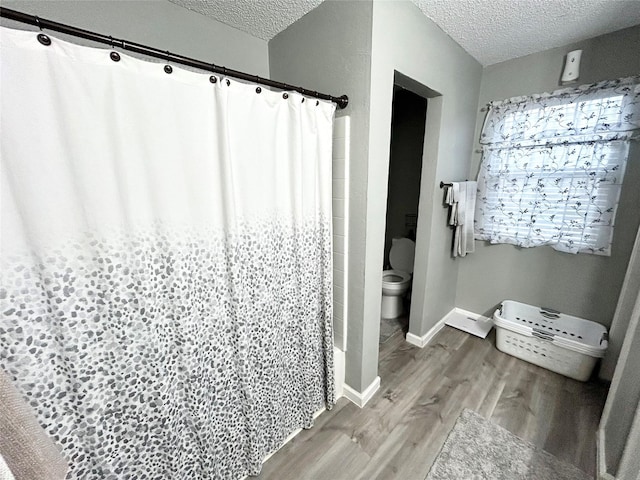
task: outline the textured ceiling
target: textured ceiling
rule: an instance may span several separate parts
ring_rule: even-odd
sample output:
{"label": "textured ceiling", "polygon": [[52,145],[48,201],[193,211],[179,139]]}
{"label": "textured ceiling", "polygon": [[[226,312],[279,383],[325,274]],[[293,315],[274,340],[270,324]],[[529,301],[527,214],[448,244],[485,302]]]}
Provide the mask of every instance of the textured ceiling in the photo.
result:
{"label": "textured ceiling", "polygon": [[640,24],[640,0],[432,0],[412,0],[427,17],[431,19],[470,54],[485,66],[548,49],[565,45],[635,25]]}
{"label": "textured ceiling", "polygon": [[323,0],[168,0],[175,4],[207,16],[264,40],[269,40],[310,11],[321,4]]}
{"label": "textured ceiling", "polygon": [[[635,25],[640,24],[640,0],[411,0],[421,11],[482,64],[488,65],[575,42]],[[268,40],[320,4],[323,0],[169,0],[173,3],[205,15],[262,39]]]}

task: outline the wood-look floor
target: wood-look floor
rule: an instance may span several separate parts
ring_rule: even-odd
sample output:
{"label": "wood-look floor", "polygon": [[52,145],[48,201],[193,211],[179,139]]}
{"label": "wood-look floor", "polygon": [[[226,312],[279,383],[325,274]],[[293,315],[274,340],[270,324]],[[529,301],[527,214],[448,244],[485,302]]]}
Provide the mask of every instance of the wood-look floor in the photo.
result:
{"label": "wood-look floor", "polygon": [[381,388],[362,410],[342,397],[332,411],[323,413],[312,429],[304,431],[287,444],[265,463],[259,480],[331,480],[382,479],[423,480],[463,408],[469,408],[524,439],[595,476],[595,434],[606,396],[606,387],[597,383],[581,383],[553,373],[497,351],[493,331],[487,339],[481,339],[446,326],[424,349],[407,344],[401,331],[381,346],[379,366]]}

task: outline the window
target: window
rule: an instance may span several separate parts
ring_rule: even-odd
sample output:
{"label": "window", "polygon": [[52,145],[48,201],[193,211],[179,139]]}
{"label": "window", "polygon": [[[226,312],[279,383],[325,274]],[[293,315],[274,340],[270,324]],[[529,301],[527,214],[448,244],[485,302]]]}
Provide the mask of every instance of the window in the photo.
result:
{"label": "window", "polygon": [[632,135],[640,129],[640,77],[631,77],[536,96],[515,98],[491,104],[482,131],[483,158],[478,179],[478,197],[476,207],[475,238],[493,243],[508,243],[526,247],[548,245],[560,251],[575,253],[582,252],[610,255],[615,216]]}

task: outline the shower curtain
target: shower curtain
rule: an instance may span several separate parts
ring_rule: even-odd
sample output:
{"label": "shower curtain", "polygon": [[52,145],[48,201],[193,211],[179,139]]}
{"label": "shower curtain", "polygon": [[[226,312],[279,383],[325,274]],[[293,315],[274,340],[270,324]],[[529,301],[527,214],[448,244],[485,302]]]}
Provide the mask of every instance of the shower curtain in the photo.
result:
{"label": "shower curtain", "polygon": [[30,405],[45,431],[60,445],[72,468],[67,478],[198,479],[234,479],[259,473],[262,459],[298,427],[311,427],[315,411],[334,404],[331,303],[331,136],[334,105],[292,93],[273,92],[226,78],[198,73],[53,39],[49,47],[38,42],[36,33],[1,28],[1,195],[0,364]]}

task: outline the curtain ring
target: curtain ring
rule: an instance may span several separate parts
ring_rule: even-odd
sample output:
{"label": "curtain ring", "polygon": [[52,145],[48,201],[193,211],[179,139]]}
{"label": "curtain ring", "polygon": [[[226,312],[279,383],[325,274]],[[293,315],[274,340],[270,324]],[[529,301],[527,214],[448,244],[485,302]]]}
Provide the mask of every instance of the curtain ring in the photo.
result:
{"label": "curtain ring", "polygon": [[114,43],[113,38],[112,36],[109,36],[110,45],[113,50],[114,51],[110,52],[110,56],[111,60],[115,62],[119,62],[121,58],[120,57],[119,53],[115,51],[115,47]]}
{"label": "curtain ring", "polygon": [[37,40],[43,45],[47,46],[51,45],[51,41],[49,37],[45,34],[43,33],[39,33],[37,36]]}
{"label": "curtain ring", "polygon": [[[43,45],[47,46],[51,45],[51,39],[45,34],[40,32],[37,36],[37,40]],[[43,31],[43,26],[42,28],[41,22],[38,16],[35,16],[35,20],[36,24],[40,31],[41,32]]]}
{"label": "curtain ring", "polygon": [[173,70],[171,65],[167,64],[170,62],[170,55],[171,55],[169,51],[166,51],[166,57],[167,65],[164,66],[164,69],[165,73],[170,74],[171,74]]}

